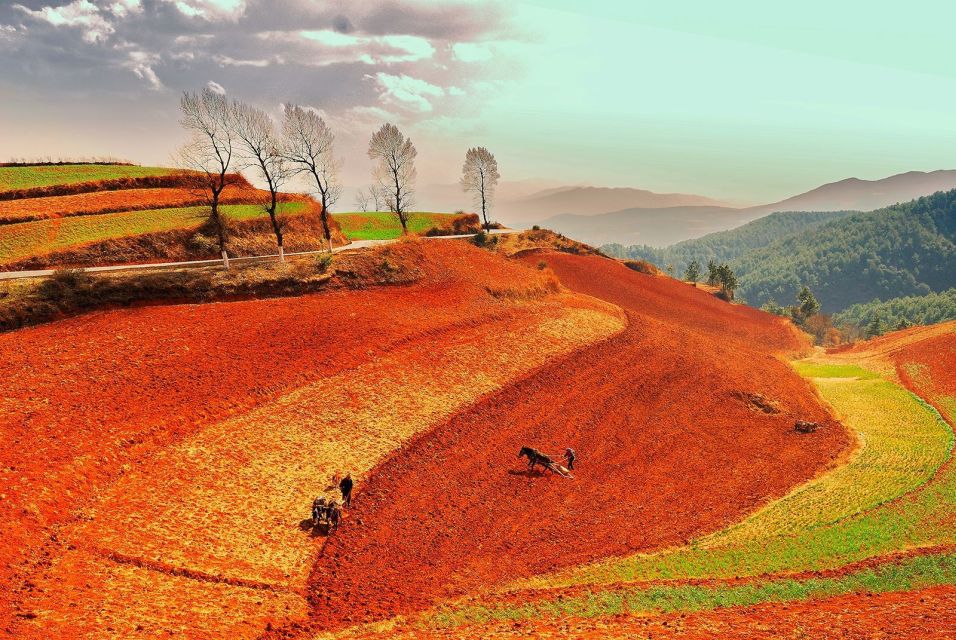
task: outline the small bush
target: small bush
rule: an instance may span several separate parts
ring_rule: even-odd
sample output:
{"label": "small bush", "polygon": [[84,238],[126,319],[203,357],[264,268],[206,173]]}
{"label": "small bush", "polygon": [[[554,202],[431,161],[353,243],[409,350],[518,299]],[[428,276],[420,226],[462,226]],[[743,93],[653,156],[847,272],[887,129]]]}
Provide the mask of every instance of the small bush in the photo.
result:
{"label": "small bush", "polygon": [[635,271],[648,275],[656,275],[660,273],[658,269],[654,265],[647,261],[643,260],[630,260],[624,262],[625,266]]}
{"label": "small bush", "polygon": [[540,231],[541,229],[540,225],[535,224],[535,225],[532,226],[532,230],[535,231]]}
{"label": "small bush", "polygon": [[542,260],[537,263],[537,268],[540,270],[544,270],[548,267],[546,262]]}
{"label": "small bush", "polygon": [[331,267],[333,263],[333,254],[329,253],[323,253],[317,258],[316,263],[316,268],[319,273],[324,274],[328,272]]}

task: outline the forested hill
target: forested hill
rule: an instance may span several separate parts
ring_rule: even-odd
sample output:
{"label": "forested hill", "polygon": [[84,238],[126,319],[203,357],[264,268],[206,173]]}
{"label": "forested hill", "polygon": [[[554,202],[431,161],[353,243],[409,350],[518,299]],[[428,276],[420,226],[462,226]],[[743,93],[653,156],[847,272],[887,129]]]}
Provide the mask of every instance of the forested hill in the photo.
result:
{"label": "forested hill", "polygon": [[747,252],[731,262],[740,282],[739,292],[748,303],[759,307],[770,298],[788,304],[802,285],[809,286],[827,312],[839,311],[853,304],[944,291],[956,284],[956,191],[941,192],[906,203],[870,212],[854,214],[789,236],[762,248]]}
{"label": "forested hill", "polygon": [[676,274],[682,274],[691,260],[697,260],[702,266],[712,259],[718,262],[731,262],[749,251],[767,246],[776,241],[848,216],[855,212],[841,211],[837,212],[780,212],[769,215],[734,229],[712,233],[696,239],[686,240],[664,248],[641,245],[624,246],[620,244],[610,244],[600,247],[606,254],[621,258],[647,260],[662,268],[673,266]]}
{"label": "forested hill", "polygon": [[835,324],[850,323],[871,330],[873,334],[877,335],[883,332],[911,325],[928,325],[956,319],[956,287],[939,293],[932,293],[921,296],[910,296],[853,305],[833,317]]}

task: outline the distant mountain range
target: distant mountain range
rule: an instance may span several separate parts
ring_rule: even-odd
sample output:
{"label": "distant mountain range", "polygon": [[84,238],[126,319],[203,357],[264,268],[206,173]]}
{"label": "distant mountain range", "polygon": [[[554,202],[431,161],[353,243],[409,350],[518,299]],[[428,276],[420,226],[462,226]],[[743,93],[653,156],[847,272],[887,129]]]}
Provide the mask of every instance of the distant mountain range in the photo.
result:
{"label": "distant mountain range", "polygon": [[731,229],[774,212],[785,211],[835,211],[850,210],[867,211],[914,199],[918,197],[956,188],[956,170],[940,170],[931,172],[909,172],[871,181],[852,178],[824,185],[802,194],[775,203],[745,208],[737,208],[703,196],[683,194],[659,194],[638,189],[618,189],[587,187],[552,188],[496,206],[494,217],[519,227],[535,223],[594,245],[608,244],[664,246],[718,231]]}
{"label": "distant mountain range", "polygon": [[576,187],[559,187],[545,190],[523,198],[502,202],[497,208],[497,216],[510,221],[527,220],[541,220],[559,213],[589,216],[628,209],[644,208],[653,209],[680,207],[729,207],[729,204],[699,195],[673,193],[656,193],[642,189],[580,186]]}
{"label": "distant mountain range", "polygon": [[856,304],[895,300],[890,306],[875,304],[852,312],[863,318],[878,313],[895,319],[904,318],[913,321],[949,317],[949,299],[930,296],[956,286],[956,190],[949,190],[869,212],[778,212],[729,231],[711,234],[661,249],[645,246],[605,245],[603,250],[618,257],[644,258],[662,267],[673,265],[676,276],[682,274],[689,260],[697,260],[703,267],[710,259],[728,262],[738,276],[740,297],[756,307],[772,298],[783,304],[792,304],[801,286],[809,286],[827,312],[837,312]]}

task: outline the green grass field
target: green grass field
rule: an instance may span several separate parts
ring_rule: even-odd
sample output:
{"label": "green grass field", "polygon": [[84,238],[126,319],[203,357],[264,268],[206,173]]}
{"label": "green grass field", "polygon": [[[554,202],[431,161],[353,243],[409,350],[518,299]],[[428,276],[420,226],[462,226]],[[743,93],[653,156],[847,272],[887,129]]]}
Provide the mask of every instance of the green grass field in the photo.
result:
{"label": "green grass field", "polygon": [[[339,223],[345,236],[351,240],[376,240],[393,239],[401,236],[401,226],[395,214],[387,212],[371,212],[369,213],[349,213],[333,214],[334,219]],[[434,227],[448,226],[457,214],[450,214],[423,212],[413,212],[409,214],[408,226],[409,232],[419,234],[423,233]]]}
{"label": "green grass field", "polygon": [[956,584],[956,555],[943,553],[914,557],[872,568],[855,571],[841,576],[803,579],[779,578],[742,584],[716,585],[678,584],[671,585],[639,586],[567,596],[559,600],[546,599],[522,605],[473,605],[460,608],[442,607],[425,619],[423,627],[447,628],[465,624],[484,624],[489,622],[570,617],[588,618],[626,614],[657,614],[681,611],[690,612],[737,606],[750,606],[768,602],[787,602],[857,593],[881,593]]}
{"label": "green grass field", "polygon": [[122,178],[132,178],[167,175],[176,172],[178,169],[119,165],[57,165],[48,166],[0,167],[0,192],[64,184],[68,184]]}
{"label": "green grass field", "polygon": [[[45,220],[0,226],[0,263],[7,263],[103,240],[200,226],[208,214],[208,207],[192,207],[149,210]],[[232,220],[244,220],[265,216],[262,207],[258,205],[226,205],[221,209]],[[280,212],[287,214],[299,213],[305,209],[305,202],[280,203]]]}

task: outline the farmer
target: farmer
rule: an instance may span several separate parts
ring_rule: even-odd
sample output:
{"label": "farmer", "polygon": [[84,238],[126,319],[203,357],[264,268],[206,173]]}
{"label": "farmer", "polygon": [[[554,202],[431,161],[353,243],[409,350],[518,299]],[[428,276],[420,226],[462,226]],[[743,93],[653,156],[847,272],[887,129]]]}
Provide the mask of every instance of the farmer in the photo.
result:
{"label": "farmer", "polygon": [[574,461],[576,457],[575,452],[572,448],[568,447],[565,451],[563,456],[567,462],[567,466],[568,470],[574,470]]}
{"label": "farmer", "polygon": [[354,484],[352,479],[350,473],[347,473],[344,478],[339,482],[339,489],[341,490],[343,501],[343,506],[350,507],[351,498],[351,494]]}

